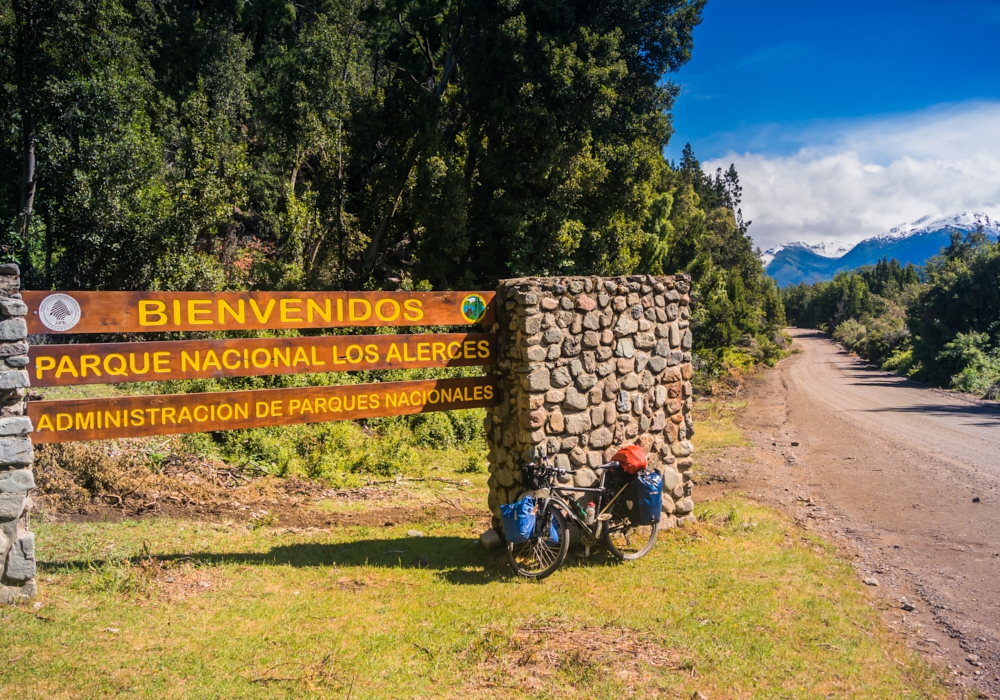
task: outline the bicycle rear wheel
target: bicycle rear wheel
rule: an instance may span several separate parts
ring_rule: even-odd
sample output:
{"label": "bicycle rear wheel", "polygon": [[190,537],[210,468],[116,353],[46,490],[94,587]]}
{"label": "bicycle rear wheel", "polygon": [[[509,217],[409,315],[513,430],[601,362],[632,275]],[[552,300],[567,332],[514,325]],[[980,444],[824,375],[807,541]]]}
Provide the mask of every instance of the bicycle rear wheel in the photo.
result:
{"label": "bicycle rear wheel", "polygon": [[[565,517],[557,508],[549,508],[538,520],[534,536],[526,542],[516,544],[508,543],[507,549],[510,566],[521,576],[532,579],[542,579],[554,573],[563,563],[567,557],[569,546],[569,535]],[[553,528],[557,536],[557,541],[553,542],[551,536]]]}
{"label": "bicycle rear wheel", "polygon": [[644,556],[652,549],[656,542],[659,526],[658,522],[646,525],[633,525],[629,516],[629,509],[622,504],[616,503],[611,508],[611,518],[607,524],[607,528],[602,535],[602,541],[611,553],[620,561],[629,561],[638,559]]}

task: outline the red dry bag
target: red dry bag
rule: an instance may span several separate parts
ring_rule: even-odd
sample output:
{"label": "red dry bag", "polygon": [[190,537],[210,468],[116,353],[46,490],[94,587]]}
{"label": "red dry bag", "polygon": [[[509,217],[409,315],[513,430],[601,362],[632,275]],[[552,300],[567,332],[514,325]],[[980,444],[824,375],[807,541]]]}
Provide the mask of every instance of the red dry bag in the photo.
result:
{"label": "red dry bag", "polygon": [[619,463],[623,471],[629,474],[635,474],[647,468],[647,458],[643,449],[638,445],[628,445],[621,448],[614,456],[612,460]]}

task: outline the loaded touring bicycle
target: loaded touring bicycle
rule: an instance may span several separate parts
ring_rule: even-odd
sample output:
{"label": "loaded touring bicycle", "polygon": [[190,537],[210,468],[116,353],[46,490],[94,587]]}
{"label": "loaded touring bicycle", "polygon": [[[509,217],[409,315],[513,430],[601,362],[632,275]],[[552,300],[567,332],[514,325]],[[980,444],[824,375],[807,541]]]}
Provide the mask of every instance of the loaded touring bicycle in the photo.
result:
{"label": "loaded touring bicycle", "polygon": [[556,571],[566,559],[569,548],[569,522],[575,523],[588,556],[591,547],[600,542],[620,561],[636,560],[648,553],[656,542],[662,504],[662,478],[656,470],[646,469],[646,456],[638,446],[629,446],[615,455],[615,459],[594,469],[600,478],[597,485],[586,487],[559,484],[559,478],[576,475],[579,471],[557,468],[549,460],[522,465],[522,486],[538,495],[527,494],[514,503],[501,506],[508,556],[512,568],[521,576],[541,580]]}

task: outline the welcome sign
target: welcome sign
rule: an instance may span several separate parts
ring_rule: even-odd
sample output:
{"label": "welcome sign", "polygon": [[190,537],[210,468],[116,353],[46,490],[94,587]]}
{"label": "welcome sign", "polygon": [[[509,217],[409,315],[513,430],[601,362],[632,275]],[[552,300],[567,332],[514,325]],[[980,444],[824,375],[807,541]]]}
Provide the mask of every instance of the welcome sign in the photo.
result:
{"label": "welcome sign", "polygon": [[492,292],[224,292],[210,293],[188,292],[50,292],[26,291],[21,296],[30,309],[27,319],[29,333],[38,334],[248,330],[347,327],[490,324],[493,320]]}
{"label": "welcome sign", "polygon": [[[28,370],[33,387],[367,370],[495,365],[497,348],[496,335],[483,333],[416,334],[352,335],[36,345],[30,347]],[[286,293],[24,292],[29,332],[51,334],[246,330],[364,326],[468,325],[493,323],[493,292],[292,292]],[[499,399],[493,377],[481,377],[241,391],[28,402],[35,443],[76,441],[251,428],[494,406]]]}

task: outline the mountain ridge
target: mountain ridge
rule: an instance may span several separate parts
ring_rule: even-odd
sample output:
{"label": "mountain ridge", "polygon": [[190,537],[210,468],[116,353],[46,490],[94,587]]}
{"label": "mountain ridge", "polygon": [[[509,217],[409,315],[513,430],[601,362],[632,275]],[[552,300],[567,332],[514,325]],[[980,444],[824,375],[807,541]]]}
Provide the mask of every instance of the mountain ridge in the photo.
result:
{"label": "mountain ridge", "polygon": [[778,253],[787,248],[805,248],[823,257],[834,258],[841,257],[849,251],[849,248],[835,242],[829,241],[816,244],[811,244],[799,241],[787,243],[767,249],[762,254],[762,260],[766,266]]}
{"label": "mountain ridge", "polygon": [[993,221],[989,216],[974,212],[963,213],[934,219],[928,216],[895,227],[884,233],[863,240],[839,256],[822,255],[816,249],[829,250],[830,244],[816,244],[790,243],[770,249],[765,253],[765,270],[781,287],[804,282],[808,284],[831,279],[839,272],[873,264],[883,257],[894,258],[904,265],[910,263],[921,265],[950,243],[951,231],[970,232],[981,223],[986,233],[993,239],[1000,237],[1000,222]]}

